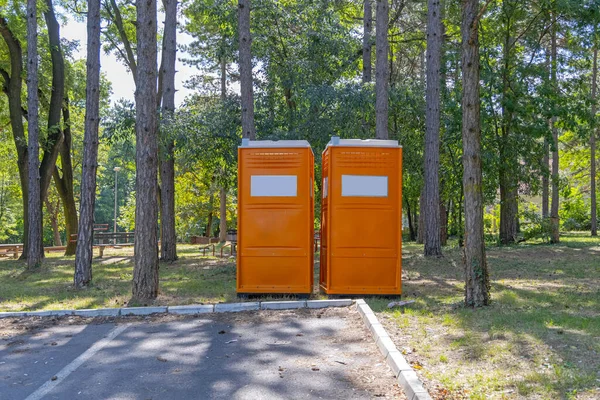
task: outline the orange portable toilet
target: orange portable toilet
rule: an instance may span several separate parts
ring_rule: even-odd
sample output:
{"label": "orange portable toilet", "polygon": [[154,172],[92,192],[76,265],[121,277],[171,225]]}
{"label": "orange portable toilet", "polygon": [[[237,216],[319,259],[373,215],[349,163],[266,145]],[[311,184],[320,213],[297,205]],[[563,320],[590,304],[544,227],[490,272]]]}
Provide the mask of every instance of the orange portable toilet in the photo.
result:
{"label": "orange portable toilet", "polygon": [[402,148],[395,140],[374,140],[340,139],[334,136],[322,154],[322,175],[323,181],[321,214],[322,238],[320,261],[320,285],[327,294],[354,294],[397,295],[401,294],[402,154]]}
{"label": "orange portable toilet", "polygon": [[238,242],[237,265],[237,292],[241,294],[262,293],[284,293],[311,294],[312,288],[314,255],[313,248],[314,226],[314,158],[309,142],[299,140],[269,141],[251,141],[244,139],[238,150]]}

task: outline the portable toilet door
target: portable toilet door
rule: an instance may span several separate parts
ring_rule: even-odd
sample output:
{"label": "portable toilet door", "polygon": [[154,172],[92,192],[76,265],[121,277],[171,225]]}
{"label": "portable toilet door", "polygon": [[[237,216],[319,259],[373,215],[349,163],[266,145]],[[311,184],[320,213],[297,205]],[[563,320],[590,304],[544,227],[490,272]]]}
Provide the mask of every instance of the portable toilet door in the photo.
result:
{"label": "portable toilet door", "polygon": [[321,211],[322,239],[320,265],[320,287],[328,294],[354,294],[397,295],[401,294],[402,182],[402,148],[394,140],[373,140],[341,139],[334,137],[327,146],[322,157],[322,204]]}
{"label": "portable toilet door", "polygon": [[312,289],[314,254],[313,249],[314,225],[314,157],[308,141],[293,140],[283,141],[252,141],[244,140],[238,151],[238,242],[237,265],[237,292],[241,294],[262,293],[281,293],[310,294]]}

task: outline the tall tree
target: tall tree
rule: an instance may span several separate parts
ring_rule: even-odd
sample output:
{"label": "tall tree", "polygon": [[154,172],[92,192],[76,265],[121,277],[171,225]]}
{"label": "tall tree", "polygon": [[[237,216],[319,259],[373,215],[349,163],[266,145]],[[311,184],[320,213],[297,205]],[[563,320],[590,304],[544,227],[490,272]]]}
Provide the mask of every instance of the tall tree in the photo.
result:
{"label": "tall tree", "polygon": [[442,5],[440,0],[428,0],[427,38],[427,58],[426,75],[427,79],[426,100],[426,117],[424,181],[425,218],[424,235],[424,256],[441,256],[440,201],[439,174],[440,140],[440,87],[443,32],[441,19]]}
{"label": "tall tree", "polygon": [[[551,173],[552,181],[552,191],[550,215],[551,231],[551,243],[559,243],[560,239],[559,234],[559,191],[558,187],[559,183],[559,151],[558,132],[556,112],[554,111],[551,119],[552,137],[553,141],[552,150],[552,169]],[[551,83],[553,90],[555,103],[558,93],[558,89],[557,70],[558,66],[557,53],[557,27],[556,8],[552,12],[551,43]],[[553,6],[556,7],[556,2]]]}
{"label": "tall tree", "polygon": [[67,243],[65,251],[65,255],[69,256],[75,254],[76,246],[70,239],[72,235],[77,233],[78,226],[77,209],[75,201],[73,168],[71,156],[72,150],[72,138],[71,127],[69,98],[65,95],[62,108],[63,122],[63,140],[59,152],[61,163],[60,168],[56,165],[53,171],[53,177],[57,191],[63,205],[63,209],[66,231]]}
{"label": "tall tree", "polygon": [[242,114],[242,134],[244,138],[248,138],[253,141],[256,135],[255,131],[254,116],[253,86],[252,69],[251,39],[250,24],[250,0],[238,0],[238,19],[239,41],[239,61],[241,102]]}
{"label": "tall tree", "polygon": [[[161,243],[161,258],[165,261],[173,261],[177,260],[175,220],[175,177],[174,140],[168,136],[163,142],[164,148],[160,163],[161,193],[161,228],[162,232]],[[177,0],[163,0],[165,15],[161,68],[162,94],[162,119],[168,124],[172,121],[175,109],[175,67],[177,47],[176,43],[177,25]]]}
{"label": "tall tree", "polygon": [[225,187],[220,187],[220,223],[219,230],[220,228],[219,237],[219,241],[223,243],[226,241],[227,233],[227,209],[226,205],[227,201],[227,192]]}
{"label": "tall tree", "polygon": [[17,160],[21,189],[21,193],[23,208],[23,252],[21,258],[27,258],[28,250],[29,219],[28,214],[29,185],[28,178],[29,175],[28,170],[28,148],[23,120],[23,109],[21,96],[22,88],[23,61],[22,56],[22,48],[18,38],[10,28],[7,20],[4,16],[0,15],[0,32],[8,48],[10,56],[10,73],[2,69],[0,71],[4,81],[3,89],[8,98],[10,120],[13,139],[17,152]]}
{"label": "tall tree", "polygon": [[372,63],[371,59],[372,49],[372,41],[371,37],[372,29],[372,0],[363,0],[363,8],[364,12],[363,23],[363,46],[362,50],[363,70],[362,80],[364,84],[372,81]]}
{"label": "tall tree", "polygon": [[86,109],[84,135],[83,158],[82,167],[80,216],[78,230],[75,264],[74,282],[75,288],[82,288],[88,285],[92,279],[94,209],[96,196],[96,176],[98,161],[99,112],[100,90],[100,0],[89,0],[87,16],[87,59],[86,82]]}
{"label": "tall tree", "polygon": [[52,80],[50,100],[48,107],[48,119],[46,136],[42,142],[43,154],[40,164],[39,170],[41,191],[40,195],[43,201],[46,195],[54,174],[56,163],[61,149],[64,143],[64,134],[61,124],[61,115],[63,107],[65,88],[65,65],[60,36],[60,26],[55,16],[52,0],[46,0],[46,7],[44,15],[48,32],[48,48],[50,53],[52,65]]}
{"label": "tall tree", "polygon": [[489,274],[485,252],[483,212],[481,148],[479,59],[479,19],[482,13],[479,8],[479,0],[462,0],[462,19],[461,28],[462,46],[461,63],[463,86],[461,106],[462,111],[463,169],[463,181],[465,201],[465,232],[464,261],[466,282],[465,289],[465,303],[469,306],[478,307],[490,304],[490,289]]}
{"label": "tall tree", "polygon": [[376,139],[388,139],[388,98],[389,76],[388,50],[389,46],[388,37],[389,15],[389,4],[388,0],[377,0],[376,15]]}
{"label": "tall tree", "polygon": [[[42,201],[46,197],[51,180],[54,179],[57,191],[62,201],[67,234],[67,238],[76,233],[77,225],[77,213],[75,201],[73,171],[71,156],[72,137],[71,139],[69,101],[65,94],[65,62],[60,35],[60,26],[56,17],[52,0],[47,0],[44,15],[48,32],[48,46],[52,63],[52,79],[51,94],[48,109],[48,125],[46,138],[42,143],[44,151],[40,167],[41,191]],[[75,244],[68,240],[64,255],[75,255]],[[60,168],[56,165],[59,155],[61,160]],[[64,123],[61,127],[61,115]]]}
{"label": "tall tree", "polygon": [[592,120],[590,136],[590,186],[591,208],[591,236],[597,236],[597,208],[596,185],[596,142],[597,128],[596,124],[597,92],[598,53],[596,34],[596,29],[594,29],[593,59],[592,80],[592,87],[591,91],[592,103],[591,114]]}
{"label": "tall tree", "polygon": [[27,268],[35,269],[40,267],[44,259],[42,224],[42,210],[39,167],[39,150],[38,79],[38,57],[37,44],[38,40],[37,27],[37,0],[27,0],[27,92],[28,114],[28,160],[29,168],[28,191],[29,195],[28,202],[28,212],[29,222]]}
{"label": "tall tree", "polygon": [[155,299],[158,293],[158,255],[157,232],[158,208],[158,183],[157,179],[158,165],[158,138],[156,113],[157,93],[157,9],[156,0],[139,1],[136,6],[137,22],[137,72],[135,97],[136,107],[136,202],[135,220],[136,224],[135,233],[133,291],[133,298],[138,301],[146,301]]}
{"label": "tall tree", "polygon": [[[549,165],[549,152],[550,148],[549,143],[547,136],[544,137],[542,152],[543,150],[542,169],[542,218],[546,220],[549,216],[549,194],[550,196],[549,185],[550,183],[548,171]],[[551,74],[550,57],[550,51],[546,50],[545,63],[546,71],[547,75],[547,79],[550,79]],[[551,119],[548,119],[547,124],[551,129]]]}
{"label": "tall tree", "polygon": [[[219,240],[222,244],[226,241],[227,233],[227,186],[221,181],[219,194],[220,206]],[[227,94],[227,65],[225,55],[222,53],[220,65],[221,63],[221,100],[223,108],[223,112],[225,113]],[[206,235],[210,238],[210,235]],[[212,208],[212,201],[211,206]]]}
{"label": "tall tree", "polygon": [[517,179],[515,168],[517,164],[516,155],[516,149],[511,147],[514,110],[511,88],[512,50],[515,41],[513,34],[515,21],[513,17],[515,4],[508,1],[503,1],[501,7],[502,23],[504,30],[504,36],[502,44],[502,81],[501,104],[501,121],[500,134],[498,138],[499,158],[500,214],[499,240],[503,244],[515,243],[517,239],[518,188]]}

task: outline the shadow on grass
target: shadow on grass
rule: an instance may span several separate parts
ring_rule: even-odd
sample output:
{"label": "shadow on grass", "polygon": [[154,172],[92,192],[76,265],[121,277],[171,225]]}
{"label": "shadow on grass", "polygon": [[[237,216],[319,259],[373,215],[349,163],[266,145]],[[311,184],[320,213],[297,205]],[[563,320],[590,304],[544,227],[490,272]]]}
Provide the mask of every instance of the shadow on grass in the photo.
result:
{"label": "shadow on grass", "polygon": [[474,310],[463,306],[463,275],[460,250],[446,249],[444,260],[429,260],[421,256],[422,248],[411,246],[404,254],[403,298],[417,301],[403,311],[387,309],[385,300],[369,300],[374,310],[387,315],[402,339],[421,349],[420,356],[430,365],[440,365],[437,370],[431,366],[430,376],[452,387],[472,387],[471,398],[486,398],[492,394],[499,395],[509,389],[527,397],[569,398],[584,393],[583,398],[595,398],[598,394],[600,369],[600,239],[565,237],[561,245],[526,245],[487,248],[492,281],[492,306]]}

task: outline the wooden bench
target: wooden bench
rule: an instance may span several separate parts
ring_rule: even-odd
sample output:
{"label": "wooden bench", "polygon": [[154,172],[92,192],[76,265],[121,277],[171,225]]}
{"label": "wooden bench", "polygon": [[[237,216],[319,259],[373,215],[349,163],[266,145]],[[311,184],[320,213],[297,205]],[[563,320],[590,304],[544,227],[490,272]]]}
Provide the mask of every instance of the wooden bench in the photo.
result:
{"label": "wooden bench", "polygon": [[21,244],[0,244],[0,257],[7,257],[12,255],[12,258],[17,259],[19,258],[19,253],[21,253],[23,249],[23,245]]}
{"label": "wooden bench", "polygon": [[[98,231],[95,227],[93,235],[93,247],[98,248],[99,252],[99,258],[102,258],[104,253],[104,249],[108,247],[125,247],[134,246],[135,232],[118,232],[114,233],[108,232],[104,232]],[[72,234],[70,241],[77,243],[77,234]]]}

